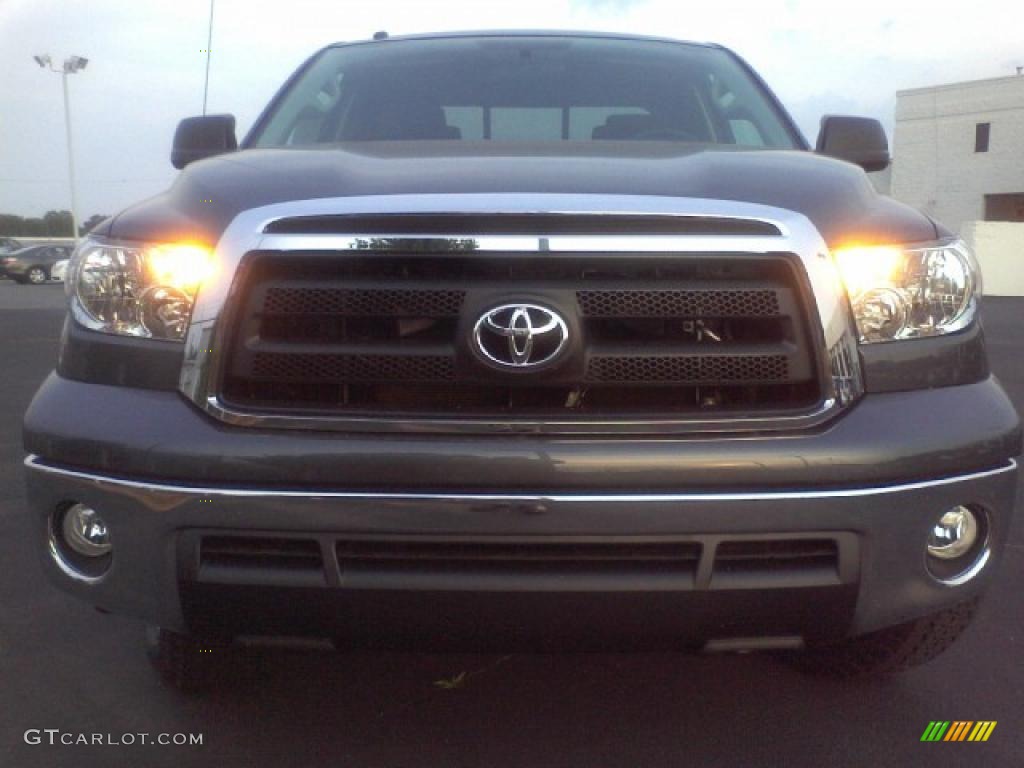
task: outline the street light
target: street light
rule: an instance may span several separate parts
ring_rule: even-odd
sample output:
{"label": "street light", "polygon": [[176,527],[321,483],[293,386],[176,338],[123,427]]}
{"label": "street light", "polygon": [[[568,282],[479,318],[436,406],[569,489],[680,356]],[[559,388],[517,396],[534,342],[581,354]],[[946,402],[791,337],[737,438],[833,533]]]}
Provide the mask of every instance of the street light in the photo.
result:
{"label": "street light", "polygon": [[85,68],[88,63],[88,59],[77,55],[73,55],[66,59],[61,67],[54,67],[49,54],[34,55],[33,58],[40,67],[61,74],[62,80],[69,172],[69,177],[71,193],[71,209],[73,228],[73,237],[77,242],[78,234],[78,217],[73,157],[72,133],[67,81],[67,75],[75,73]]}

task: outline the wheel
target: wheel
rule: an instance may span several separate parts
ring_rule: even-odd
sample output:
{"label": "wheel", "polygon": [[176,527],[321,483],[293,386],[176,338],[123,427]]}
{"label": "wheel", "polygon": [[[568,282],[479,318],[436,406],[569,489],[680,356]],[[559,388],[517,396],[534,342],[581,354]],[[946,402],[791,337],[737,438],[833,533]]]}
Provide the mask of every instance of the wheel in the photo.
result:
{"label": "wheel", "polygon": [[49,275],[47,269],[41,266],[33,266],[26,272],[27,281],[34,285],[39,285],[44,283],[49,279]]}
{"label": "wheel", "polygon": [[975,598],[929,616],[844,641],[834,645],[814,647],[793,655],[794,663],[807,673],[846,679],[889,676],[932,660],[953,645],[970,623],[980,600]]}
{"label": "wheel", "polygon": [[217,656],[227,649],[229,642],[222,640],[206,640],[168,630],[160,627],[148,626],[146,632],[147,655],[164,682],[185,693],[196,693],[205,689],[210,682],[212,670],[218,661]]}

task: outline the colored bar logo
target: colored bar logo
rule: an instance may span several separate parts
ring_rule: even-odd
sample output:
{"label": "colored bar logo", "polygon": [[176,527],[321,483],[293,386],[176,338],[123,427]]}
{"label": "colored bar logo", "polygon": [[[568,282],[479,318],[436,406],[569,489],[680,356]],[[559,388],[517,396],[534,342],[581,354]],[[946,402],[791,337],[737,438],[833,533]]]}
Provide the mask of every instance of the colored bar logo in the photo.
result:
{"label": "colored bar logo", "polygon": [[998,721],[931,721],[919,740],[933,742],[937,741],[958,742],[968,741],[975,742],[983,742],[988,740]]}

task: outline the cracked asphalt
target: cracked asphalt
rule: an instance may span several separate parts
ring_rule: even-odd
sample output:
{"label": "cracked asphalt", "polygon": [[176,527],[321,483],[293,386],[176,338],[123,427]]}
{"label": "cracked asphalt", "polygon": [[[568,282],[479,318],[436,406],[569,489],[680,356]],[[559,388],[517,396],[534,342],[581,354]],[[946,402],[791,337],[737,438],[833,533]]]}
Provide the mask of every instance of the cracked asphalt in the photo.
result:
{"label": "cracked asphalt", "polygon": [[[50,587],[43,579],[28,529],[21,473],[20,419],[37,385],[53,366],[64,311],[60,286],[29,287],[0,282],[0,524],[0,766],[214,765],[219,766],[530,766],[809,766],[922,765],[1021,766],[1024,762],[1024,514],[1017,517],[1001,573],[973,625],[954,649],[934,662],[888,682],[845,683],[806,677],[770,656],[702,656],[666,653],[493,656],[386,652],[338,653],[318,645],[249,649],[225,658],[212,691],[189,698],[161,685],[145,659],[141,624],[100,613]],[[984,314],[993,369],[1024,411],[1024,299],[985,299]],[[201,733],[202,746],[26,744],[28,729],[58,729],[62,733],[103,735]],[[997,720],[991,739],[985,744],[924,744],[918,740],[930,720]]]}

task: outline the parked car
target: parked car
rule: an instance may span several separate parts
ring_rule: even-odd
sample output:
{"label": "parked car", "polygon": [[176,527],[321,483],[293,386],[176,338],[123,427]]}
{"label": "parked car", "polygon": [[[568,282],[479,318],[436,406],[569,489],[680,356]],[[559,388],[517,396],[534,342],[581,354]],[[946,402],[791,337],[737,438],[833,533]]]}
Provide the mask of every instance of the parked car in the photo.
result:
{"label": "parked car", "polygon": [[0,237],[0,253],[8,253],[26,247],[21,242],[13,238],[5,237]]}
{"label": "parked car", "polygon": [[176,132],[171,161],[183,171],[169,190],[105,221],[77,249],[69,277],[70,313],[56,370],[38,391],[23,421],[32,539],[52,583],[99,608],[146,621],[156,666],[175,685],[196,685],[212,654],[240,634],[314,634],[351,644],[469,647],[692,647],[709,651],[800,650],[803,664],[838,675],[885,674],[932,659],[961,634],[997,573],[1014,512],[1021,430],[1017,413],[989,369],[979,314],[980,275],[968,246],[929,215],[876,193],[865,173],[888,166],[888,142],[877,120],[827,116],[813,150],[774,95],[738,56],[718,46],[627,36],[543,32],[421,36],[329,46],[301,66],[238,144],[230,114],[185,119]]}
{"label": "parked car", "polygon": [[69,259],[62,259],[56,262],[50,269],[50,278],[51,280],[63,282],[65,280],[67,268],[69,263]]}
{"label": "parked car", "polygon": [[0,268],[7,277],[19,283],[42,284],[51,279],[51,272],[54,265],[58,262],[70,258],[72,250],[69,246],[53,245],[34,245],[6,254],[0,258]]}

